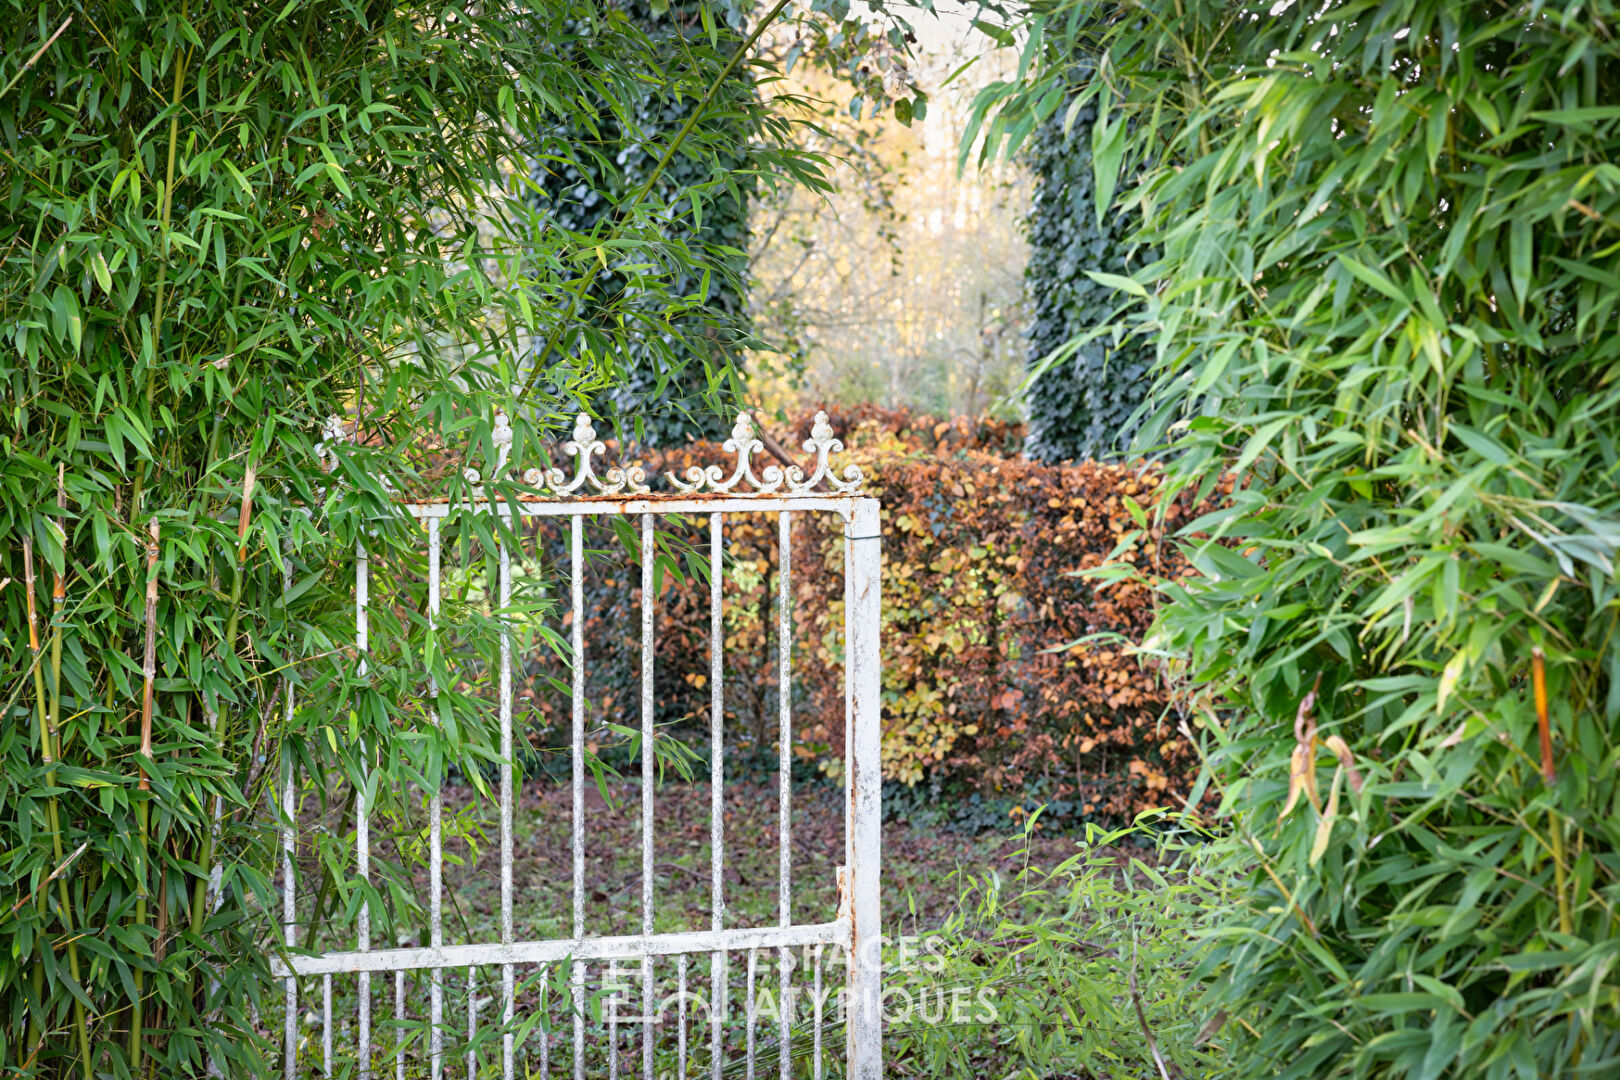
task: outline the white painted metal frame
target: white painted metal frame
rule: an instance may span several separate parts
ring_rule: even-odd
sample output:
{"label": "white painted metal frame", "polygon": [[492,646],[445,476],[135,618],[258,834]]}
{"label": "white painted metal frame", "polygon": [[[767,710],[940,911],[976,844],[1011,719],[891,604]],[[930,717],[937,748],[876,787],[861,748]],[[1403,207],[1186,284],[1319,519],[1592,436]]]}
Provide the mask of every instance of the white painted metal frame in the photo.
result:
{"label": "white painted metal frame", "polygon": [[[499,672],[500,941],[445,945],[443,927],[442,798],[436,789],[429,802],[429,946],[373,949],[369,905],[362,903],[353,951],[297,952],[295,830],[297,783],[290,763],[283,763],[283,939],[287,954],[272,960],[273,973],[286,983],[285,1077],[297,1078],[298,980],[321,976],[323,989],[322,1076],[333,1073],[333,976],[356,976],[360,990],[355,1029],[359,1080],[373,1077],[370,976],[393,972],[395,1021],[405,1021],[407,972],[427,972],[430,982],[428,1051],[432,1080],[445,1075],[445,971],[465,969],[468,1042],[478,1031],[477,969],[500,968],[503,1080],[514,1080],[515,971],[519,965],[550,965],[571,960],[574,1076],[584,1080],[586,967],[639,960],[643,1018],[654,1014],[654,958],[676,958],[679,990],[678,1060],[681,1077],[688,1074],[688,960],[709,953],[711,977],[711,1055],[715,1080],[723,1075],[730,953],[747,954],[747,998],[744,1004],[747,1077],[755,1077],[758,954],[777,950],[780,997],[779,1061],[782,1080],[792,1075],[791,950],[814,948],[811,1077],[823,1077],[823,950],[830,945],[846,952],[847,1074],[855,1080],[880,1080],[882,1058],[881,1009],[880,623],[881,555],[878,500],[857,494],[864,478],[854,465],[836,475],[828,456],[844,449],[821,414],[804,449],[815,456],[809,478],[797,467],[768,466],[755,475],[750,457],[764,449],[743,413],[724,448],[739,458],[729,477],[718,465],[669,478],[677,494],[653,495],[640,468],[611,468],[597,478],[591,459],[605,451],[583,414],[565,451],[577,460],[571,480],[559,469],[526,471],[526,485],[549,488],[555,497],[487,501],[477,471],[466,470],[475,495],[471,501],[406,503],[405,509],[426,525],[430,627],[437,627],[441,594],[441,524],[455,512],[569,519],[572,669],[572,937],[558,940],[517,940],[513,917],[513,656],[510,630],[501,631]],[[642,933],[605,937],[586,934],[585,846],[584,520],[591,515],[636,518],[641,540],[641,747]],[[675,514],[708,517],[711,601],[711,926],[706,932],[654,933],[654,550],[656,517]],[[778,926],[727,929],[724,889],[724,679],[723,564],[727,515],[774,514],[778,523],[779,827]],[[798,925],[792,919],[791,822],[792,527],[795,513],[836,512],[845,522],[846,865],[839,868],[839,909],[832,920]],[[356,550],[356,643],[364,672],[370,563],[363,545]],[[369,878],[369,812],[362,794],[356,812],[356,871]],[[504,415],[496,414],[494,476],[504,476],[513,433]],[[503,542],[498,553],[498,605],[504,612],[511,604],[511,558]],[[342,422],[332,420],[316,452],[335,455],[345,437]],[[652,1080],[656,1031],[643,1023],[642,1074]],[[395,1052],[395,1078],[407,1075],[403,1044]],[[616,1033],[608,1048],[611,1075],[618,1076]],[[540,1075],[550,1074],[546,1040],[541,1041]],[[478,1076],[476,1053],[468,1049],[466,1076]]]}

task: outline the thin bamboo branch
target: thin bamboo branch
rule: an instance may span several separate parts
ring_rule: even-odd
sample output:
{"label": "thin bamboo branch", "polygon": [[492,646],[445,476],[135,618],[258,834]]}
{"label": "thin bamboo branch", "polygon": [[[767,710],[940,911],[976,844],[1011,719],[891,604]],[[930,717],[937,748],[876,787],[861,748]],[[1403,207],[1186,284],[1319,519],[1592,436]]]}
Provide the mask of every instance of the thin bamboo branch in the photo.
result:
{"label": "thin bamboo branch", "polygon": [[41,897],[47,892],[50,885],[63,875],[89,846],[89,841],[85,841],[64,860],[31,892],[21,897],[8,912],[8,917],[13,916],[31,901]]}
{"label": "thin bamboo branch", "polygon": [[1137,951],[1133,931],[1132,954],[1131,966],[1128,971],[1128,988],[1134,1010],[1140,1027],[1162,1080],[1171,1080],[1170,1074],[1158,1047],[1153,1033],[1148,1023],[1138,986],[1137,973]]}
{"label": "thin bamboo branch", "polygon": [[0,91],[1,98],[12,89],[20,78],[28,71],[61,35],[73,21],[73,16],[69,15],[51,36],[42,45],[22,66]]}

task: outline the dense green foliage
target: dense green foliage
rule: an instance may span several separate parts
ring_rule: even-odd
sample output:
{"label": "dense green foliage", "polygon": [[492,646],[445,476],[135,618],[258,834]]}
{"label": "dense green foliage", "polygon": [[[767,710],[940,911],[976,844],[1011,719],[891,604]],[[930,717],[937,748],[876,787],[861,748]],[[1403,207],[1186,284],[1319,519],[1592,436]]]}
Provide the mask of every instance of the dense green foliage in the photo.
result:
{"label": "dense green foliage", "polygon": [[[1620,530],[1620,56],[1614,4],[1367,2],[1284,5],[1148,0],[1086,36],[1105,73],[1087,92],[1109,124],[1130,125],[1125,152],[1097,169],[1160,259],[1116,286],[1128,309],[1110,327],[1154,343],[1165,405],[1150,433],[1174,437],[1176,483],[1209,485],[1229,469],[1239,480],[1229,506],[1184,529],[1204,576],[1165,588],[1157,642],[1185,684],[1185,719],[1205,732],[1208,781],[1219,796],[1225,866],[1247,885],[1219,916],[1204,1004],[1253,1026],[1254,1038],[1230,1030],[1250,1074],[1292,1077],[1533,1077],[1612,1074],[1620,1064],[1620,979],[1613,964],[1620,897],[1620,636],[1615,560]],[[1050,109],[1051,69],[1008,93],[994,131],[1010,134]],[[1078,4],[1037,22],[1037,33],[1064,34],[1111,9]],[[1531,674],[1543,650],[1549,714],[1543,751]]]}
{"label": "dense green foliage", "polygon": [[[747,291],[743,265],[747,244],[750,181],[745,171],[748,141],[754,136],[748,111],[741,106],[754,96],[746,80],[730,82],[707,127],[734,143],[718,147],[723,182],[708,191],[716,177],[712,162],[704,157],[675,156],[650,189],[661,204],[678,205],[690,194],[708,201],[701,212],[674,220],[693,257],[691,266],[675,267],[669,289],[677,295],[695,294],[702,306],[681,320],[686,340],[673,349],[636,340],[608,396],[617,416],[651,445],[679,444],[692,437],[725,437],[743,369],[742,345],[747,335]],[[541,159],[535,164],[536,204],[542,208],[546,225],[586,236],[612,227],[618,202],[649,181],[658,161],[660,143],[672,138],[700,102],[651,85],[620,106],[630,113],[632,124],[586,116],[569,135],[578,154],[564,161]],[[673,5],[640,0],[620,5],[627,17],[645,32],[666,64],[681,64],[684,52],[705,36],[714,6],[691,0]],[[599,275],[588,295],[585,317],[612,324],[627,303],[656,312],[663,295],[624,295],[632,277],[616,270]],[[734,27],[742,26],[742,10],[726,4],[718,12]],[[720,400],[704,400],[708,389],[719,382]],[[645,256],[627,251],[617,260],[632,263]]]}
{"label": "dense green foliage", "polygon": [[1135,431],[1133,419],[1150,383],[1151,349],[1139,341],[1071,343],[1107,321],[1115,306],[1111,288],[1090,276],[1087,271],[1127,274],[1143,260],[1134,257],[1125,216],[1114,212],[1097,213],[1091,145],[1097,136],[1095,104],[1076,101],[1074,109],[1057,109],[1039,122],[1023,151],[1035,181],[1026,228],[1030,247],[1025,279],[1032,310],[1028,334],[1031,370],[1038,373],[1024,393],[1029,428],[1026,452],[1047,462],[1107,457],[1128,449]]}
{"label": "dense green foliage", "polygon": [[[890,969],[884,996],[891,1014],[886,1048],[895,1073],[939,1077],[996,1077],[1037,1080],[1053,1077],[1198,1077],[1203,1080],[1250,1075],[1231,1071],[1226,1047],[1201,1020],[1195,971],[1206,946],[1200,943],[1226,891],[1220,875],[1211,875],[1196,848],[1175,859],[1153,848],[1148,832],[1165,821],[1154,813],[1127,827],[1105,832],[1090,825],[1073,854],[1052,867],[1034,863],[1028,846],[1010,856],[1017,869],[1005,878],[994,870],[965,865],[957,870],[958,901],[932,934],[887,958]],[[1040,821],[1028,822],[1025,843]]]}
{"label": "dense green foliage", "polygon": [[[326,825],[300,857],[312,878],[353,881],[353,800],[365,799],[381,834],[406,838],[373,858],[370,886],[303,889],[302,940],[349,940],[363,898],[379,937],[421,925],[408,869],[421,806],[404,780],[436,776],[441,761],[487,762],[491,743],[476,693],[450,695],[443,647],[426,636],[419,532],[389,495],[417,482],[424,443],[488,444],[492,408],[512,409],[520,456],[549,421],[609,382],[632,334],[667,342],[692,302],[675,278],[695,263],[670,221],[701,206],[634,192],[591,243],[542,226],[522,189],[529,161],[569,162],[578,149],[559,133],[589,122],[635,127],[628,108],[651,85],[701,98],[737,46],[721,33],[690,42],[678,65],[620,14],[586,0],[453,7],[304,0],[267,7],[201,0],[105,4],[73,11],[12,0],[0,53],[0,317],[5,424],[0,434],[0,606],[5,628],[0,774],[0,1068],[9,1075],[128,1074],[199,1075],[210,1056],[226,1076],[254,1076],[264,1064],[253,1021],[265,983],[276,863],[267,833],[278,750],[300,762],[300,812]],[[637,297],[633,319],[574,318],[575,302],[607,249],[645,255],[619,271]],[[440,630],[492,650],[487,607],[447,601]],[[356,549],[368,550],[374,603],[368,651],[353,648]],[[480,561],[494,549],[487,517],[445,525],[452,559]],[[721,178],[737,148],[698,123],[681,149]],[[325,476],[314,443],[328,414],[346,415],[361,439],[328,455]],[[445,690],[442,728],[421,704],[428,674]],[[749,149],[756,169],[782,165],[766,134]],[[517,359],[536,340],[550,343],[547,366],[525,370]],[[223,881],[211,903],[208,871],[218,865]]]}

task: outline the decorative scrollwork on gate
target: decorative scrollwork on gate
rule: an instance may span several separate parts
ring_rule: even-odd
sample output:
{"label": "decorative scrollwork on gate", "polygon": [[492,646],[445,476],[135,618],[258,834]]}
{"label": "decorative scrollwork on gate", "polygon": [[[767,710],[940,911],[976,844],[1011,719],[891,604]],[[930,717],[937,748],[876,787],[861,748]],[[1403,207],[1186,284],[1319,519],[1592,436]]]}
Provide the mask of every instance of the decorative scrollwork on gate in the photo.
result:
{"label": "decorative scrollwork on gate", "polygon": [[684,483],[675,473],[665,474],[670,483],[683,493],[697,493],[706,487],[713,492],[730,492],[739,482],[746,480],[755,491],[762,493],[773,491],[782,485],[785,478],[781,468],[774,465],[766,467],[759,478],[754,475],[751,460],[752,454],[764,450],[764,443],[755,437],[751,417],[747,412],[740,412],[732,429],[730,437],[722,446],[726,451],[737,455],[737,463],[729,479],[721,465],[711,465],[706,468],[694,465],[687,470]]}
{"label": "decorative scrollwork on gate", "polygon": [[336,466],[337,460],[336,446],[344,442],[353,441],[354,436],[346,431],[344,418],[337,415],[330,415],[321,429],[322,439],[315,444],[314,451],[317,462],[323,473],[330,474]]}
{"label": "decorative scrollwork on gate", "polygon": [[596,477],[592,457],[606,454],[606,444],[598,438],[588,415],[582,412],[577,416],[572,438],[564,443],[562,448],[565,453],[575,458],[575,474],[570,480],[562,468],[554,467],[543,471],[531,468],[524,473],[524,481],[531,486],[548,488],[554,496],[565,496],[581,492],[588,484],[591,490],[583,493],[607,495],[650,493],[644,470],[638,466],[608,468],[602,477]]}
{"label": "decorative scrollwork on gate", "polygon": [[[763,441],[756,437],[750,413],[741,412],[723,449],[738,456],[729,478],[723,466],[693,466],[686,470],[684,481],[674,473],[665,474],[671,484],[681,493],[696,494],[706,490],[717,493],[730,493],[744,481],[748,486],[738,494],[770,494],[785,486],[788,493],[802,495],[857,492],[864,482],[862,470],[854,464],[845,465],[840,479],[829,461],[830,454],[844,451],[844,444],[835,436],[826,412],[818,412],[809,438],[803,445],[804,451],[815,455],[815,462],[808,480],[799,465],[780,466],[773,464],[765,467],[756,475],[753,468],[753,455],[766,450]],[[822,493],[816,490],[824,480],[831,490]]]}
{"label": "decorative scrollwork on gate", "polygon": [[[690,466],[683,479],[672,472],[665,476],[680,494],[797,495],[858,494],[866,479],[860,467],[850,462],[839,470],[830,457],[845,450],[843,442],[835,436],[826,412],[817,412],[809,438],[802,444],[803,451],[814,456],[808,475],[798,464],[768,464],[756,470],[756,456],[767,452],[766,443],[758,437],[750,413],[740,412],[723,449],[737,458],[729,470],[721,465]],[[562,444],[563,453],[575,459],[572,477],[562,467],[528,468],[521,473],[522,484],[556,498],[634,495],[652,495],[645,470],[640,465],[610,466],[599,476],[593,458],[606,456],[606,443],[599,438],[588,413],[577,414],[571,438]],[[492,480],[506,479],[515,433],[506,411],[496,409],[491,437],[496,459],[488,477]],[[337,445],[355,440],[355,434],[347,431],[343,417],[333,415],[325,423],[314,451],[323,473],[335,469]],[[468,465],[461,472],[475,499],[485,499],[483,471]]]}

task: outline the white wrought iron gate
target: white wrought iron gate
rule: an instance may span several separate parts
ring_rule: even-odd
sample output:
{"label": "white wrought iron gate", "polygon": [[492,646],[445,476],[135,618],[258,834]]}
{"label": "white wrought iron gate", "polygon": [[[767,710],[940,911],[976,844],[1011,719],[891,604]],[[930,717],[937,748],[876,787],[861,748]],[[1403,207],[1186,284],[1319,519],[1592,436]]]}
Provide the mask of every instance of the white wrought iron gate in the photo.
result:
{"label": "white wrought iron gate", "polygon": [[[516,973],[572,961],[572,1075],[620,1075],[620,1038],[594,1055],[587,1046],[586,970],[627,962],[640,981],[641,1062],[625,1054],[624,1073],[654,1080],[656,987],[673,983],[679,1019],[673,1069],[657,1074],[687,1076],[706,1020],[711,1075],[756,1075],[756,1046],[767,1041],[782,1080],[797,1075],[821,1080],[834,1054],[822,1037],[835,1006],[845,1025],[844,1073],[859,1080],[881,1076],[880,795],[880,552],[878,500],[859,494],[864,478],[853,464],[838,473],[828,459],[843,448],[821,413],[804,450],[815,457],[808,469],[755,464],[764,448],[742,413],[724,449],[737,457],[728,474],[717,465],[668,478],[675,491],[654,494],[640,468],[608,468],[598,477],[592,458],[606,452],[584,414],[563,449],[575,459],[572,477],[557,469],[526,471],[523,482],[548,494],[511,501],[485,498],[478,473],[468,470],[474,498],[458,505],[429,501],[406,506],[426,526],[430,623],[440,615],[442,523],[455,512],[556,518],[568,523],[572,646],[572,935],[561,939],[529,940],[513,923],[513,640],[509,628],[501,632],[499,674],[500,763],[498,767],[500,899],[499,940],[445,942],[441,793],[429,801],[428,946],[376,948],[368,906],[358,913],[354,949],[314,953],[300,951],[295,850],[298,782],[290,761],[283,766],[283,922],[287,956],[271,963],[285,990],[285,1078],[334,1075],[334,1039],[349,1035],[357,1080],[383,1076],[516,1076],[520,1055],[528,1075],[552,1076],[548,1039],[538,1039],[537,1053],[516,1044]],[[656,820],[654,771],[655,524],[660,515],[706,516],[710,541],[711,914],[708,930],[654,933]],[[640,676],[641,934],[593,937],[587,930],[585,852],[591,836],[586,806],[585,717],[584,523],[588,517],[624,517],[638,524],[641,547]],[[779,819],[778,925],[752,928],[728,926],[725,892],[725,681],[722,565],[729,518],[746,515],[774,515],[778,541]],[[838,908],[816,923],[792,921],[792,550],[796,515],[839,514],[845,539],[845,865],[838,868]],[[499,1064],[479,1059],[473,1037],[479,1026],[479,971],[498,970],[502,1040]],[[368,560],[362,547],[356,556],[356,643],[363,666],[368,642]],[[761,1031],[757,1009],[762,954],[777,963],[776,1023]],[[370,878],[370,819],[363,790],[355,814],[355,871]],[[320,1053],[300,1049],[301,999],[319,994]],[[496,415],[494,475],[505,476],[513,430],[501,414]],[[353,1028],[334,1019],[334,986],[353,979]],[[498,609],[511,605],[512,557],[503,544],[498,552]],[[399,1035],[408,1016],[428,1021],[426,1046],[408,1052]],[[843,967],[844,990],[834,1003],[823,986],[824,954]],[[731,999],[731,958],[746,957],[746,990],[740,1010]],[[707,958],[709,998],[701,1015],[688,984]],[[373,1005],[386,1005],[391,988],[393,1025],[374,1023]],[[446,1048],[467,1033],[465,1060],[448,1061]],[[743,1060],[728,1061],[734,1037],[745,1026]],[[466,1002],[465,1016],[448,1015],[451,989]],[[341,421],[328,425],[328,440],[346,438]]]}

